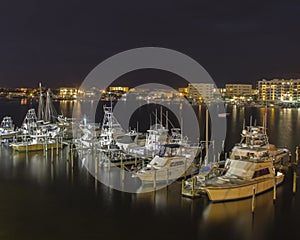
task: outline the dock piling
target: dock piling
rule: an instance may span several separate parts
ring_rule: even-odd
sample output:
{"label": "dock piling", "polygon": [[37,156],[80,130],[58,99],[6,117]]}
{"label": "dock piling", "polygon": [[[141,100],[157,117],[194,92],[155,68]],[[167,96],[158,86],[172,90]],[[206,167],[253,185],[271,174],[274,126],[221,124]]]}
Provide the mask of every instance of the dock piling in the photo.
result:
{"label": "dock piling", "polygon": [[121,164],[122,174],[122,182],[124,182],[125,178],[125,164],[123,163]]}
{"label": "dock piling", "polygon": [[194,196],[195,190],[195,177],[193,177],[192,180],[192,196]]}
{"label": "dock piling", "polygon": [[277,193],[276,182],[276,178],[274,178],[273,194],[273,202],[275,205],[276,201]]}
{"label": "dock piling", "polygon": [[157,185],[156,180],[156,176],[157,178],[156,174],[156,170],[154,170],[154,174],[153,185],[154,190],[156,190],[156,183]]}
{"label": "dock piling", "polygon": [[53,147],[51,147],[51,162],[53,162]]}
{"label": "dock piling", "polygon": [[166,181],[168,187],[169,184],[169,167],[166,172]]}
{"label": "dock piling", "polygon": [[294,170],[293,177],[293,194],[295,195],[297,188],[297,175],[296,170]]}
{"label": "dock piling", "polygon": [[58,157],[58,137],[56,137],[56,154]]}
{"label": "dock piling", "polygon": [[255,197],[256,191],[254,186],[253,188],[252,202],[252,212],[254,215],[255,207]]}

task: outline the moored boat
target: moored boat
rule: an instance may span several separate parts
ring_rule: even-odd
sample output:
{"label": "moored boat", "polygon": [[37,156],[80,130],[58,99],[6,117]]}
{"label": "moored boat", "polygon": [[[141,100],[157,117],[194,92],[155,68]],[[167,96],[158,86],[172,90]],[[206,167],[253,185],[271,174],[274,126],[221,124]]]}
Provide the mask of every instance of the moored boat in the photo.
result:
{"label": "moored boat", "polygon": [[0,127],[0,140],[9,140],[13,138],[17,133],[17,131],[15,131],[15,126],[14,126],[12,118],[9,116],[5,116],[2,121]]}
{"label": "moored boat", "polygon": [[31,141],[27,141],[12,143],[10,145],[14,151],[21,152],[38,151],[60,148],[61,144],[58,144],[56,141],[52,140],[33,139],[29,140]]}
{"label": "moored boat", "polygon": [[238,159],[227,159],[223,170],[223,174],[211,176],[209,174],[203,179],[199,179],[198,176],[194,176],[183,184],[182,189],[182,196],[195,197],[203,195],[207,195],[211,201],[222,201],[235,200],[249,197],[253,195],[254,190],[256,195],[274,187],[274,185],[278,185],[282,183],[284,179],[284,174],[275,170],[272,159],[269,156],[267,150],[261,148],[259,152],[250,152],[247,157]]}
{"label": "moored boat", "polygon": [[178,144],[163,144],[160,148],[159,154],[152,159],[149,164],[138,171],[132,177],[137,177],[141,179],[144,184],[151,182],[171,181],[180,178],[190,167],[193,161],[198,149],[185,146]]}

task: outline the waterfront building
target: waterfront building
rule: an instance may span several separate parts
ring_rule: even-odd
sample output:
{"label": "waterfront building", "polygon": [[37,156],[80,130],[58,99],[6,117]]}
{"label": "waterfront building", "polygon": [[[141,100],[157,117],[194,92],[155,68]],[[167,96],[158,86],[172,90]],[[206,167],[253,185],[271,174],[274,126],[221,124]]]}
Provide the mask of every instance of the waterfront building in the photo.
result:
{"label": "waterfront building", "polygon": [[188,98],[191,99],[199,101],[209,101],[213,99],[216,91],[216,88],[214,84],[208,83],[190,83],[188,86]]}
{"label": "waterfront building", "polygon": [[247,97],[252,96],[252,85],[250,84],[227,84],[225,85],[226,89],[226,97],[231,98]]}
{"label": "waterfront building", "polygon": [[282,79],[275,79],[269,80],[263,79],[259,81],[258,82],[258,100],[262,101],[277,102],[300,102],[300,79],[288,79],[290,80]]}
{"label": "waterfront building", "polygon": [[180,96],[188,97],[188,88],[178,88],[179,97]]}
{"label": "waterfront building", "polygon": [[74,99],[76,98],[78,93],[78,89],[74,88],[65,87],[61,87],[60,89],[59,87],[59,93],[58,97],[62,99]]}
{"label": "waterfront building", "polygon": [[109,92],[119,92],[117,93],[121,92],[126,93],[129,91],[129,87],[119,86],[113,86],[109,87]]}

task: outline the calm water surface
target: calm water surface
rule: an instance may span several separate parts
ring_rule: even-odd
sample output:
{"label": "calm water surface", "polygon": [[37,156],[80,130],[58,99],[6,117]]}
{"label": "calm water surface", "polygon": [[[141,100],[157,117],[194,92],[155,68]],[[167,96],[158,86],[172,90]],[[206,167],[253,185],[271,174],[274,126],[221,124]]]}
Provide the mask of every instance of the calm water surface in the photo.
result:
{"label": "calm water surface", "polygon": [[[70,161],[66,161],[66,152],[61,152],[52,160],[49,152],[47,157],[40,153],[31,153],[27,156],[23,153],[14,153],[4,144],[0,149],[0,239],[156,239],[283,239],[298,239],[300,219],[300,193],[292,194],[292,173],[287,174],[284,184],[278,188],[277,202],[273,206],[272,191],[257,197],[256,210],[253,216],[251,212],[251,199],[224,203],[212,204],[205,198],[201,198],[193,200],[180,197],[181,182],[176,182],[167,188],[159,190],[155,193],[137,194],[128,194],[111,189],[94,180],[76,159],[72,170]],[[300,145],[300,109],[279,109],[269,108],[268,113],[268,131],[270,142],[280,146],[286,146],[294,152],[296,145]],[[258,124],[262,124],[265,109],[245,107],[229,107],[231,115],[228,119],[228,127],[226,145],[226,149],[230,149],[240,138],[243,120],[249,121],[251,114]],[[20,125],[28,109],[36,106],[36,102],[10,101],[1,99],[0,104],[0,117],[7,115],[13,116],[15,123]],[[73,103],[64,101],[54,103],[65,115],[71,115]]]}

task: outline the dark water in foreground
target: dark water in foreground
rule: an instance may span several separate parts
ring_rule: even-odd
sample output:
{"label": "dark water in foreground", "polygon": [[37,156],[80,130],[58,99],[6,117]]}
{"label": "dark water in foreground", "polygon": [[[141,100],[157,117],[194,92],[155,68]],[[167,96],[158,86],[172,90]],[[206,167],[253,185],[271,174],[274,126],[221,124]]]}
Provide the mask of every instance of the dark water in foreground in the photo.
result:
{"label": "dark water in foreground", "polygon": [[[117,191],[109,188],[94,180],[75,158],[73,170],[70,162],[66,161],[65,152],[61,153],[51,161],[50,152],[47,157],[40,153],[30,153],[27,158],[24,153],[14,153],[5,145],[0,148],[0,239],[167,239],[298,239],[300,218],[300,196],[299,190],[293,197],[292,190],[292,173],[287,174],[284,184],[278,188],[277,202],[273,206],[272,191],[268,192],[257,197],[255,215],[251,214],[251,199],[224,203],[212,204],[205,198],[195,199],[182,198],[180,194],[181,182],[176,182],[167,188],[160,190],[155,193],[137,194],[131,194]],[[268,109],[268,131],[270,138],[270,142],[280,146],[287,146],[294,152],[296,145],[300,145],[300,109]],[[229,108],[232,114],[228,119],[227,145],[228,149],[239,140],[243,119],[249,119],[250,115],[257,119],[258,125],[262,123],[264,109],[244,107],[237,108]],[[1,117],[5,115],[12,115],[16,122],[20,124],[31,102],[21,106],[19,101],[0,100]],[[72,103],[68,102],[57,103],[61,107],[65,114],[71,113]]]}

